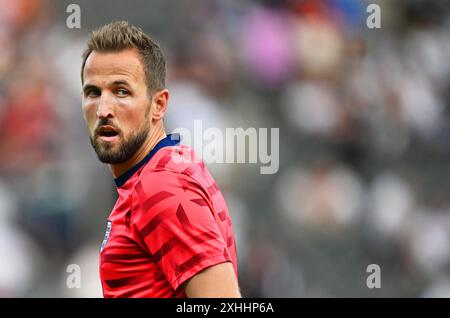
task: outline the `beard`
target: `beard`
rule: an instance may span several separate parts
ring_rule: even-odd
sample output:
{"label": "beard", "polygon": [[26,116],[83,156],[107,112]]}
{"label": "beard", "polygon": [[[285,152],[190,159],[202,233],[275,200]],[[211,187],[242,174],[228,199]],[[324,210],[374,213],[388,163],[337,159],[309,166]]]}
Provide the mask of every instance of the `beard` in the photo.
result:
{"label": "beard", "polygon": [[122,141],[116,148],[115,150],[113,145],[109,143],[102,143],[98,141],[98,133],[94,137],[90,136],[90,140],[91,144],[95,151],[97,155],[99,160],[103,163],[112,164],[119,164],[124,162],[130,159],[141,147],[145,141],[150,131],[150,127],[145,126],[135,133],[131,134],[128,138],[124,139],[122,135],[119,131],[119,136]]}

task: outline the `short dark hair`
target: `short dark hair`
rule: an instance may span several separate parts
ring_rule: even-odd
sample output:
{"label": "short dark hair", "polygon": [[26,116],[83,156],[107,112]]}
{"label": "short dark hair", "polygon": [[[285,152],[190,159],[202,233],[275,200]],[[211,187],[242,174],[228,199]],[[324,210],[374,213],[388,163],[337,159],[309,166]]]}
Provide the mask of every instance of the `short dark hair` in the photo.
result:
{"label": "short dark hair", "polygon": [[118,52],[127,49],[134,48],[138,50],[141,56],[148,89],[149,93],[165,87],[166,67],[166,60],[160,46],[147,35],[138,27],[131,25],[125,21],[118,21],[107,24],[92,32],[88,41],[87,46],[82,56],[83,59],[81,71],[81,81],[84,82],[83,73],[86,61],[89,56],[93,51],[104,52]]}

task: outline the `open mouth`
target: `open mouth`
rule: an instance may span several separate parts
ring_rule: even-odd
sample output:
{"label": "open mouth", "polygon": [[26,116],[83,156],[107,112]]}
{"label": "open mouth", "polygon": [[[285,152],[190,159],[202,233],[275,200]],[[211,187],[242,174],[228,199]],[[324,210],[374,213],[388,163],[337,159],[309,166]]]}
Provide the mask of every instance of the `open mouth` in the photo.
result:
{"label": "open mouth", "polygon": [[106,140],[108,141],[113,139],[119,135],[117,130],[113,127],[109,125],[103,125],[105,126],[100,126],[97,131],[97,134],[101,139]]}

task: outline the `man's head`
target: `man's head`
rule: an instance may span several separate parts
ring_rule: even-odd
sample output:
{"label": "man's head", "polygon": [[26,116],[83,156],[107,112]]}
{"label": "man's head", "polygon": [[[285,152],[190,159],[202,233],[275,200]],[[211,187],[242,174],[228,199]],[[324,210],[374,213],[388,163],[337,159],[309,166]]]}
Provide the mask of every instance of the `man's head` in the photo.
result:
{"label": "man's head", "polygon": [[153,41],[140,29],[130,25],[126,22],[115,22],[104,26],[92,33],[83,56],[81,75],[83,87],[83,114],[89,130],[91,142],[100,160],[105,163],[116,164],[125,162],[135,154],[150,137],[152,130],[163,130],[162,118],[166,109],[168,98],[168,92],[165,88],[165,59],[159,46]]}

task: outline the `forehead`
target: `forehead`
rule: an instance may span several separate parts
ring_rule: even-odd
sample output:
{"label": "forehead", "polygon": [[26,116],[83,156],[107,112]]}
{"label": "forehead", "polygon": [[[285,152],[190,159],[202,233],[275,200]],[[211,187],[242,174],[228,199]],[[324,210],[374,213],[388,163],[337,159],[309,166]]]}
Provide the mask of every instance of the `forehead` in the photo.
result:
{"label": "forehead", "polygon": [[93,51],[89,56],[86,61],[83,73],[85,83],[109,80],[125,79],[138,84],[140,83],[145,84],[145,75],[139,53],[136,49],[127,49],[119,52],[103,52]]}

